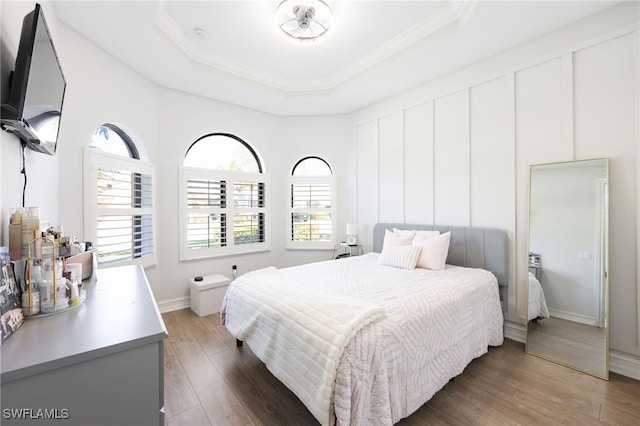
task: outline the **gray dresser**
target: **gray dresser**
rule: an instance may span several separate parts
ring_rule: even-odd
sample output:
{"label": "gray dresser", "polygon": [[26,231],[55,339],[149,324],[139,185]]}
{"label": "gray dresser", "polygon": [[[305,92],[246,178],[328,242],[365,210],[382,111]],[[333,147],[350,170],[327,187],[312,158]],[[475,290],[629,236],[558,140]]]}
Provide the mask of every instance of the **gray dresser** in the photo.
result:
{"label": "gray dresser", "polygon": [[164,425],[163,341],[168,335],[142,267],[136,265],[97,270],[95,281],[83,284],[87,290],[87,298],[84,304],[72,310],[47,317],[28,319],[0,349],[1,385],[1,425],[51,424],[82,425]]}

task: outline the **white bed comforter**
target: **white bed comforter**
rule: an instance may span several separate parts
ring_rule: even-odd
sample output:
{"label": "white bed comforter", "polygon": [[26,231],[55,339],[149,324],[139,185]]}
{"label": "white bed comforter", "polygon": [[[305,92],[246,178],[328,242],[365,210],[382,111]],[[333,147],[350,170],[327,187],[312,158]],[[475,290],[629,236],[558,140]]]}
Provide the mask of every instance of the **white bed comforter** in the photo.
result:
{"label": "white bed comforter", "polygon": [[[279,304],[297,304],[300,289],[308,289],[313,294],[334,295],[337,300],[360,300],[375,312],[378,306],[384,311],[384,316],[362,327],[345,346],[338,363],[333,394],[328,407],[317,415],[310,407],[319,396],[315,393],[322,385],[310,382],[304,392],[311,396],[311,402],[293,390],[322,424],[332,423],[334,409],[337,422],[342,425],[391,425],[415,411],[453,377],[461,373],[471,360],[485,353],[489,345],[496,346],[503,343],[503,322],[497,282],[492,273],[483,270],[448,266],[445,271],[403,270],[376,264],[378,254],[372,253],[367,255],[282,269],[279,274],[288,282],[296,282],[296,291],[290,294],[278,294]],[[222,310],[227,327],[236,338],[247,341],[252,350],[256,351],[251,341],[274,340],[274,351],[299,351],[294,342],[285,342],[292,338],[256,332],[257,326],[231,325],[245,320],[234,316],[233,288],[240,281],[236,280],[229,288]],[[282,375],[273,373],[286,384],[284,377],[300,373],[292,366],[281,365]],[[322,310],[308,308],[314,313],[308,316],[320,323],[325,321]],[[261,319],[250,319],[251,323],[257,324],[263,321],[262,317],[272,315],[268,307],[264,312],[254,314]],[[272,365],[256,353],[273,372]],[[275,349],[286,344],[287,349]]]}
{"label": "white bed comforter", "polygon": [[529,274],[529,287],[528,310],[528,321],[539,318],[549,318],[549,313],[544,293],[540,283],[530,271]]}
{"label": "white bed comforter", "polygon": [[236,338],[246,341],[253,351],[282,382],[297,395],[315,417],[323,424],[331,424],[333,417],[333,393],[338,363],[346,345],[361,328],[384,315],[383,309],[377,305],[358,298],[324,291],[316,286],[300,285],[275,268],[271,267],[244,274],[230,286],[223,302],[223,323]]}

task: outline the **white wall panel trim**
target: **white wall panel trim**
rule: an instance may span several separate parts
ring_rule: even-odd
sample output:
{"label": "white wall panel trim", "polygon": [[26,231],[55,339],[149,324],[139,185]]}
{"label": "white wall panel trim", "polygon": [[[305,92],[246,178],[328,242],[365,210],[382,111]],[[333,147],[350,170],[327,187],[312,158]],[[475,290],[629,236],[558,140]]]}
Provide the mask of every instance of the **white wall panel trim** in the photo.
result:
{"label": "white wall panel trim", "polygon": [[404,163],[405,223],[418,223],[433,224],[433,161],[432,102],[422,103],[404,110]]}
{"label": "white wall panel trim", "polygon": [[640,21],[636,22],[636,23],[624,26],[618,28],[581,41],[570,46],[564,49],[564,51],[574,53],[583,49],[593,47],[599,44],[613,40],[617,38],[636,33],[640,30]]}
{"label": "white wall panel trim", "polygon": [[470,80],[460,85],[454,87],[448,86],[443,90],[416,102],[407,105],[400,109],[396,109],[390,112],[381,113],[372,113],[371,116],[363,118],[359,121],[355,122],[356,126],[375,120],[380,117],[386,116],[403,109],[418,105],[439,99],[460,91],[461,89],[468,88],[498,79],[515,72],[521,71],[552,60],[560,58],[565,55],[620,37],[640,31],[640,21],[636,23],[623,26],[614,30],[608,31],[585,40],[562,47],[533,58],[479,77]]}
{"label": "white wall panel trim", "polygon": [[377,170],[376,176],[377,184],[376,182],[377,188],[377,215],[379,221],[380,219],[380,180],[381,182],[380,173],[381,165],[380,154],[381,150],[380,135],[380,123],[383,117],[391,115],[387,114],[378,117],[376,121],[376,136],[377,162],[376,166]]}
{"label": "white wall panel trim", "polygon": [[[636,99],[638,100],[636,103],[635,125],[636,155],[636,192],[640,191],[640,105],[637,104],[640,102],[640,77],[637,72],[635,76]],[[636,344],[637,350],[636,355],[640,355],[640,262],[636,255],[636,295],[637,299],[636,306],[637,336],[637,340]],[[635,70],[640,70],[640,24],[636,29],[634,36],[636,49],[635,56]],[[636,195],[636,224],[640,224],[640,196]],[[637,240],[636,247],[640,247],[640,231],[636,233]],[[638,368],[637,372],[640,372],[640,368]],[[640,380],[640,376],[635,378]]]}
{"label": "white wall panel trim", "polygon": [[468,210],[467,215],[468,221],[467,226],[471,226],[473,222],[472,213],[472,200],[471,196],[472,190],[472,178],[471,171],[472,165],[471,132],[470,128],[471,126],[470,96],[471,86],[464,87],[463,98],[463,105],[462,109],[463,117],[462,116],[463,124],[463,138],[468,154],[467,159],[468,181],[467,185],[468,189],[467,195],[468,197],[467,206]]}
{"label": "white wall panel trim", "polygon": [[434,181],[435,211],[434,223],[469,226],[470,197],[469,176],[469,148],[467,132],[468,118],[468,89],[461,89],[444,98],[437,99],[434,108],[435,113],[434,124],[434,150],[435,164],[434,173],[437,177]]}
{"label": "white wall panel trim", "polygon": [[[635,39],[635,70],[640,69],[640,54],[639,47],[640,23],[636,22],[576,42],[548,44],[549,49],[545,54],[533,56],[488,73],[467,73],[456,80],[445,80],[440,85],[437,81],[426,86],[421,99],[414,98],[400,107],[384,107],[368,110],[375,118],[363,122],[378,121],[378,156],[380,151],[379,119],[402,111],[403,134],[397,134],[403,145],[403,155],[406,164],[409,153],[406,146],[408,138],[407,126],[411,126],[407,110],[418,105],[430,104],[431,110],[428,114],[434,126],[423,131],[435,141],[430,149],[431,158],[427,159],[434,170],[438,163],[436,156],[448,147],[436,144],[436,102],[463,90],[463,103],[458,130],[463,134],[461,147],[469,149],[469,156],[464,162],[469,170],[480,154],[476,153],[475,159],[471,156],[474,134],[472,123],[474,111],[471,104],[473,87],[502,78],[506,79],[505,101],[506,111],[505,124],[508,144],[513,146],[513,165],[509,165],[508,171],[512,166],[514,179],[509,185],[515,198],[515,210],[509,214],[515,225],[510,236],[511,267],[510,282],[506,303],[505,320],[515,324],[525,324],[526,298],[526,263],[528,247],[528,205],[523,205],[524,199],[528,200],[529,186],[523,175],[528,162],[536,162],[536,155],[519,165],[523,155],[528,156],[528,148],[518,145],[517,110],[519,95],[516,90],[517,73],[555,61],[555,70],[550,75],[555,87],[549,92],[555,111],[547,120],[555,124],[554,137],[564,148],[562,158],[573,159],[580,155],[580,128],[576,127],[578,98],[575,97],[575,85],[580,81],[575,69],[578,65],[576,52],[631,34]],[[640,188],[640,116],[638,101],[640,97],[640,75],[635,75],[635,88],[628,88],[636,93],[635,153],[636,157],[634,161],[636,172],[632,181],[635,185],[637,195]],[[640,312],[636,307],[635,318],[632,314],[625,318],[629,326],[637,326],[637,345],[617,344],[616,350],[640,356]],[[636,306],[640,306],[640,258],[636,258],[635,296],[631,290],[629,297],[636,299]],[[432,204],[427,208],[436,222],[436,190],[431,194]],[[432,184],[436,188],[443,185],[443,177],[434,172]],[[640,194],[636,199],[635,223],[640,224]],[[473,224],[473,216],[480,217],[482,211],[474,212],[469,201],[468,221]],[[411,177],[411,172],[404,168],[401,172],[405,181]],[[464,196],[471,198],[473,176],[469,175],[469,193]],[[408,186],[403,189],[403,199],[412,194]],[[635,234],[636,244],[640,249],[640,230]],[[405,220],[409,214],[405,206],[404,215]],[[521,331],[514,327],[509,327],[510,331]],[[460,206],[465,212],[468,207]],[[380,186],[380,175],[377,182]]]}
{"label": "white wall panel trim", "polygon": [[525,344],[526,342],[526,327],[525,325],[507,320],[504,320],[504,337]]}
{"label": "white wall panel trim", "polygon": [[379,219],[384,222],[395,222],[404,221],[405,214],[404,209],[405,204],[404,177],[405,166],[404,161],[404,142],[405,138],[404,131],[404,111],[400,110],[393,114],[381,117],[378,121],[378,181]]}
{"label": "white wall panel trim", "polygon": [[632,356],[615,350],[610,350],[609,355],[610,371],[619,374],[632,378],[636,380],[640,380],[640,358],[636,356]]}
{"label": "white wall panel trim", "polygon": [[638,31],[640,28],[640,24],[632,24],[610,31],[606,32],[594,37],[551,51],[545,54],[520,63],[499,72],[502,75],[509,72],[518,72],[562,57],[568,54],[572,54],[580,50],[594,46]]}
{"label": "white wall panel trim", "polygon": [[[508,292],[506,310],[505,314],[508,319],[517,319],[517,298],[518,294],[517,275],[518,264],[517,260],[521,258],[518,249],[517,243],[519,236],[517,222],[518,216],[517,201],[518,197],[517,172],[517,155],[516,132],[516,91],[515,72],[510,72],[506,74],[506,94],[507,122],[506,122],[508,138],[513,148],[513,160],[512,165],[514,178],[512,182],[512,189],[516,203],[513,213],[514,235],[514,240],[509,242],[511,248],[510,253],[514,253],[514,257],[510,261],[510,268],[509,287],[512,291]],[[524,323],[524,316],[518,319]],[[528,268],[524,263],[521,267]],[[528,256],[522,255],[523,259]],[[524,237],[528,239],[528,234]]]}
{"label": "white wall panel trim", "polygon": [[[407,178],[407,168],[406,164],[407,160],[406,154],[407,132],[407,110],[406,108],[402,110],[402,151],[403,166],[402,175],[402,182],[406,184]],[[403,200],[403,222],[406,223],[407,209],[407,196],[406,185],[402,184]]]}
{"label": "white wall panel trim", "polygon": [[574,88],[573,75],[574,71],[573,64],[573,52],[562,54],[561,61],[562,70],[561,83],[562,96],[561,94],[562,104],[561,110],[562,112],[562,138],[570,143],[572,151],[571,159],[576,159],[576,142],[574,132],[575,121],[574,116]]}
{"label": "white wall panel trim", "polygon": [[355,159],[356,163],[355,184],[355,221],[358,225],[359,239],[365,250],[371,250],[372,230],[372,224],[379,222],[379,202],[378,197],[379,191],[378,160],[378,120],[370,120],[356,127],[356,147],[357,153]]}
{"label": "white wall panel trim", "polygon": [[432,114],[431,121],[432,125],[431,129],[432,147],[431,165],[432,169],[433,176],[432,183],[433,181],[432,202],[432,210],[431,214],[433,224],[435,225],[436,206],[435,195],[436,181],[437,177],[435,171],[436,148],[435,139],[435,124],[436,116],[435,99],[431,99],[431,110]]}

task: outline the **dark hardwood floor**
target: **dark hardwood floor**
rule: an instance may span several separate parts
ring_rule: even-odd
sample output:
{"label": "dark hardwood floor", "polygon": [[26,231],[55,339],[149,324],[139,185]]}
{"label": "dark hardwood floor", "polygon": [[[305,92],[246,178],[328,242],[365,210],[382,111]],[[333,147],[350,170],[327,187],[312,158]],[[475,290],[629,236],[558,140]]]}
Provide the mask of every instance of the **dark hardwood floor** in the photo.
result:
{"label": "dark hardwood floor", "polygon": [[[461,375],[448,384],[411,416],[401,421],[399,425],[554,425],[558,424],[591,425],[640,425],[640,382],[612,373],[608,382],[561,366],[525,353],[523,344],[506,339],[504,344],[472,362]],[[167,426],[190,425],[317,425],[315,420],[300,401],[266,369],[247,346],[236,348],[234,339],[220,323],[218,314],[200,318],[188,309],[162,314],[170,335],[165,342],[165,400],[166,422]]]}

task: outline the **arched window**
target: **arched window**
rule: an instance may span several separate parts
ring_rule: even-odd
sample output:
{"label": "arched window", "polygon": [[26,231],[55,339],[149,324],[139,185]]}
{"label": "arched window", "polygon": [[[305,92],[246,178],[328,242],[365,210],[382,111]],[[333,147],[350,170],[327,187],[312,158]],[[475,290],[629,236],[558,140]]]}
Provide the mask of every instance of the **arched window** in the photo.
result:
{"label": "arched window", "polygon": [[88,194],[86,200],[91,206],[87,209],[92,217],[85,221],[85,232],[87,239],[96,243],[99,266],[128,263],[141,264],[145,266],[155,264],[155,202],[154,195],[155,169],[153,165],[139,160],[138,151],[132,139],[120,127],[107,123],[98,127],[93,134],[86,155],[84,171],[86,180],[91,185],[86,185]]}
{"label": "arched window", "polygon": [[332,171],[330,166],[326,161],[319,157],[311,156],[302,159],[297,162],[294,166],[292,170],[292,175],[297,176],[321,176],[332,175]]}
{"label": "arched window", "polygon": [[187,150],[181,171],[181,233],[180,256],[182,260],[260,251],[269,249],[267,217],[267,202],[268,176],[263,171],[262,163],[258,154],[249,144],[237,136],[221,133],[216,133],[203,136],[194,142]]}
{"label": "arched window", "polygon": [[113,124],[106,123],[96,128],[94,133],[91,138],[90,148],[96,150],[135,159],[139,159],[138,151],[130,137],[122,130]]}
{"label": "arched window", "polygon": [[288,208],[289,237],[286,244],[287,248],[316,249],[333,249],[337,240],[336,233],[336,214],[337,210],[335,196],[336,189],[335,178],[329,165],[324,159],[314,156],[309,156],[301,159],[293,167],[289,182],[290,194]]}
{"label": "arched window", "polygon": [[236,136],[229,134],[215,133],[201,137],[192,144],[187,151],[183,165],[189,167],[195,167],[219,170],[230,170],[241,171],[251,173],[262,173],[262,165],[258,156],[252,147],[247,143]]}

